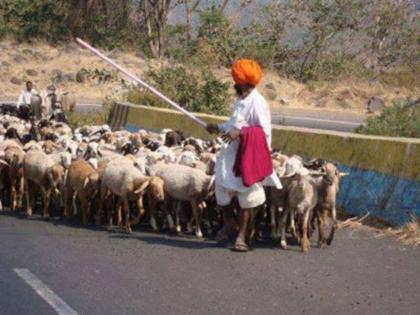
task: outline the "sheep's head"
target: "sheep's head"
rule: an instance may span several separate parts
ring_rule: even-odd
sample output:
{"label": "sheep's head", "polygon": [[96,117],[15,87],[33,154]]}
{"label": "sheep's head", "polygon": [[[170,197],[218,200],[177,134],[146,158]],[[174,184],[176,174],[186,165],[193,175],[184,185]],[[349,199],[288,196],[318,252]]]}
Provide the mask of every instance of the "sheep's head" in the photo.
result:
{"label": "sheep's head", "polygon": [[93,158],[102,157],[102,153],[99,148],[99,144],[96,142],[89,142],[89,143],[85,152],[84,157],[86,159]]}
{"label": "sheep's head", "polygon": [[62,166],[66,169],[68,169],[69,168],[72,161],[72,155],[68,152],[61,152],[60,155],[60,162]]}

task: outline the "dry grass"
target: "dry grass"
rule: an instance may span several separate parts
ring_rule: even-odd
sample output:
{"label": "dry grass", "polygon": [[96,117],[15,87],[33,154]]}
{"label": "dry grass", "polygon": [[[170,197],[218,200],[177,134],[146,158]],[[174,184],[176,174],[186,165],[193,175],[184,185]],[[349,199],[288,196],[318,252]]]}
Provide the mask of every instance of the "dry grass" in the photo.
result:
{"label": "dry grass", "polygon": [[368,231],[373,232],[379,237],[385,236],[394,238],[406,245],[420,246],[420,219],[413,214],[411,217],[410,222],[400,227],[393,227],[387,224],[381,220],[377,218],[369,217],[369,212],[360,218],[356,217],[348,218],[343,221],[339,222],[339,228],[364,229]]}
{"label": "dry grass", "polygon": [[[270,100],[269,102],[273,109],[283,109],[285,99],[289,108],[300,108],[305,109],[339,111],[365,113],[367,101],[373,96],[381,96],[389,106],[394,101],[409,97],[413,98],[420,93],[418,84],[409,89],[396,85],[392,87],[382,84],[380,79],[374,83],[356,79],[348,79],[333,83],[315,82],[305,84],[283,77],[272,71],[266,70],[259,90]],[[105,68],[111,71],[111,68],[87,51],[71,45],[51,46],[41,42],[32,44],[26,43],[18,44],[10,40],[2,40],[0,44],[0,76],[2,80],[0,87],[0,97],[17,97],[22,87],[9,82],[14,77],[23,80],[29,79],[33,81],[37,89],[41,90],[46,88],[51,82],[54,70],[61,70],[64,74],[69,73],[76,74],[80,69],[84,68],[92,70]],[[111,97],[115,99],[123,99],[125,91],[117,81],[101,84],[94,80],[90,80],[85,83],[69,82],[64,82],[58,85],[63,90],[70,91],[76,94],[77,99],[99,101],[106,97]],[[114,59],[132,72],[141,76],[151,68],[155,69],[164,66],[172,66],[166,61],[147,60],[129,52],[114,51],[109,53],[110,57]],[[229,69],[221,68],[212,69],[218,78],[227,82],[231,82]],[[274,86],[277,97],[273,100],[273,91],[265,88],[268,83]],[[37,75],[29,75],[27,70],[35,70]],[[24,59],[19,62],[15,61],[17,56]],[[338,100],[345,100],[345,107]],[[202,71],[195,68],[191,71]]]}

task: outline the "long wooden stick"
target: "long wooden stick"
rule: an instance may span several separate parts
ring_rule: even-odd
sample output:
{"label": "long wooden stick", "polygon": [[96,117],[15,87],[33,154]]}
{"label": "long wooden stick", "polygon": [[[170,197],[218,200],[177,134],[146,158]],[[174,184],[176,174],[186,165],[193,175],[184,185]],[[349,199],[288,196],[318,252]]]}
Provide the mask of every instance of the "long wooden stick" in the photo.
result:
{"label": "long wooden stick", "polygon": [[151,86],[135,75],[134,75],[111,59],[106,56],[102,53],[84,41],[79,38],[76,38],[76,41],[82,46],[88,49],[100,58],[108,63],[141,85],[146,88],[157,96],[188,117],[201,126],[206,128],[207,124],[205,122],[186,110],[163,94]]}

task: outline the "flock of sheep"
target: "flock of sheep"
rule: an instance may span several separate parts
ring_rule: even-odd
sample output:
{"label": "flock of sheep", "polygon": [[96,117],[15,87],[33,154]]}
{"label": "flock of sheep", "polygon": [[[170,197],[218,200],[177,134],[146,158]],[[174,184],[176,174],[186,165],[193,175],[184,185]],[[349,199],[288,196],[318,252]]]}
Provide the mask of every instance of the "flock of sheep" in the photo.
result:
{"label": "flock of sheep", "polygon": [[[214,172],[217,153],[224,144],[217,139],[210,141],[184,137],[180,132],[164,129],[160,135],[142,130],[132,133],[125,131],[111,131],[108,126],[86,126],[73,130],[66,124],[65,115],[56,115],[47,119],[23,119],[4,113],[0,118],[0,170],[1,210],[7,203],[12,211],[24,208],[29,217],[36,210],[37,198],[41,196],[42,214],[46,219],[52,210],[67,218],[79,215],[84,226],[93,223],[100,225],[105,223],[112,226],[115,221],[128,232],[145,217],[149,218],[152,229],[156,231],[166,229],[182,233],[183,228],[201,238],[204,230],[208,235],[221,226],[222,220],[221,210],[216,205],[214,193],[215,179]],[[265,205],[253,212],[252,225],[249,234],[249,242],[269,231],[273,239],[280,239],[280,247],[287,248],[285,228],[289,227],[291,234],[306,252],[309,248],[309,239],[317,224],[319,233],[318,246],[331,243],[337,226],[335,202],[341,175],[333,164],[320,160],[305,161],[297,156],[288,157],[275,151],[272,156],[274,169],[279,176],[284,187],[280,190],[267,187],[267,201]],[[329,218],[333,220],[331,230],[327,233]]]}

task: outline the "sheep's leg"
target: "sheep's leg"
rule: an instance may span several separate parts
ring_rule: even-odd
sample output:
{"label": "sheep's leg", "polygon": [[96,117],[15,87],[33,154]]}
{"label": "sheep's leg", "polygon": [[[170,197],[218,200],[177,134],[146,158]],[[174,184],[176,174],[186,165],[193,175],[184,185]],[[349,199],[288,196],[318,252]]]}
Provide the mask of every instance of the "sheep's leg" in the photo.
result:
{"label": "sheep's leg", "polygon": [[27,180],[24,181],[26,196],[26,212],[28,217],[32,216],[32,195],[31,197],[32,189],[30,188],[29,181]]}
{"label": "sheep's leg", "polygon": [[66,185],[64,191],[64,215],[66,218],[70,218],[72,213],[71,209],[71,205],[73,200],[73,193],[72,188]]}
{"label": "sheep's leg", "polygon": [[137,199],[138,214],[134,220],[131,223],[132,226],[137,225],[141,220],[145,212],[143,202],[143,195]]}
{"label": "sheep's leg", "polygon": [[82,216],[82,223],[85,227],[86,226],[88,225],[89,217],[89,203],[87,199],[83,197],[80,197],[79,200],[80,200]]}
{"label": "sheep's leg", "polygon": [[43,200],[43,216],[44,218],[48,218],[49,216],[49,208],[51,193],[51,189],[47,189],[47,191],[45,188],[41,187],[41,191]]}
{"label": "sheep's leg", "polygon": [[104,203],[106,196],[107,192],[107,188],[103,185],[101,185],[100,192],[99,204],[96,211],[96,215],[95,222],[98,227],[101,223],[101,216],[103,209]]}
{"label": "sheep's leg", "polygon": [[25,180],[26,201],[26,213],[28,216],[28,217],[32,216],[32,212],[33,206],[35,203],[34,196],[33,196],[35,193],[33,188],[31,188],[31,185],[30,185],[28,180]]}
{"label": "sheep's leg", "polygon": [[176,227],[176,231],[179,235],[182,231],[182,230],[180,222],[180,216],[181,206],[181,202],[176,202],[174,208],[175,206],[175,218],[176,222],[175,223]]}
{"label": "sheep's leg", "polygon": [[330,245],[332,242],[334,237],[335,231],[337,228],[338,227],[336,214],[336,210],[335,206],[334,206],[331,211],[333,224],[331,229],[330,234],[327,240],[327,244]]}
{"label": "sheep's leg", "polygon": [[270,235],[272,239],[276,239],[278,237],[277,230],[277,226],[278,226],[276,218],[277,218],[277,214],[278,208],[275,202],[272,200],[270,207],[270,221],[271,235]]}
{"label": "sheep's leg", "polygon": [[125,210],[123,207],[122,201],[118,200],[117,203],[116,211],[117,217],[117,227],[118,225],[121,229],[122,228],[123,222],[122,211]]}
{"label": "sheep's leg", "polygon": [[321,248],[324,244],[326,241],[326,228],[328,213],[326,210],[322,209],[323,210],[319,211],[318,218],[318,247]]}
{"label": "sheep's leg", "polygon": [[279,227],[280,225],[281,236],[280,247],[283,249],[287,249],[286,229],[288,214],[289,214],[289,210],[286,208],[285,208],[282,213],[280,218]]}
{"label": "sheep's leg", "polygon": [[209,209],[206,203],[206,202],[203,201],[201,204],[202,210],[202,216],[203,220],[204,220],[208,235],[211,235],[213,232],[211,220],[209,212]]}
{"label": "sheep's leg", "polygon": [[113,206],[115,205],[115,201],[113,197],[111,196],[107,196],[106,199],[109,202],[105,203],[107,204],[106,210],[108,222],[108,228],[110,228],[112,227],[114,223]]}
{"label": "sheep's leg", "polygon": [[195,200],[191,202],[192,210],[193,214],[192,217],[195,221],[196,225],[196,237],[198,238],[202,238],[203,236],[200,225],[201,221],[201,211],[198,206],[197,202]]}
{"label": "sheep's leg", "polygon": [[18,178],[18,199],[17,206],[18,208],[22,208],[23,201],[24,189],[24,180],[23,176],[20,176],[19,180]]}
{"label": "sheep's leg", "polygon": [[14,181],[11,182],[10,197],[11,211],[14,211],[16,208],[16,185]]}
{"label": "sheep's leg", "polygon": [[299,245],[300,243],[300,237],[296,230],[295,216],[295,212],[294,210],[290,210],[290,230],[292,237],[296,240]]}
{"label": "sheep's leg", "polygon": [[71,200],[72,206],[72,211],[70,212],[72,215],[76,215],[80,212],[79,211],[77,204],[77,194],[73,193],[73,195],[71,199],[73,200]]}
{"label": "sheep's leg", "polygon": [[309,209],[305,212],[303,220],[302,231],[301,248],[303,252],[307,252],[309,250],[310,244],[308,236],[308,228],[310,213],[312,210]]}
{"label": "sheep's leg", "polygon": [[157,203],[152,196],[150,196],[149,201],[149,213],[150,219],[149,217],[149,222],[153,230],[153,231],[157,232],[158,230],[158,228],[157,223],[155,215],[156,207]]}
{"label": "sheep's leg", "polygon": [[125,222],[126,228],[127,233],[132,233],[132,231],[130,221],[130,210],[129,206],[128,199],[126,196],[122,201],[122,207],[124,211]]}

